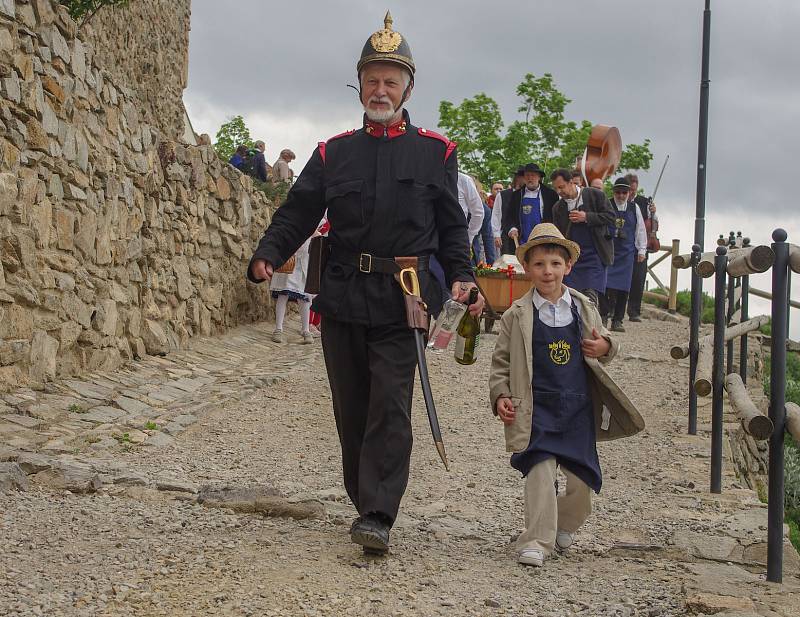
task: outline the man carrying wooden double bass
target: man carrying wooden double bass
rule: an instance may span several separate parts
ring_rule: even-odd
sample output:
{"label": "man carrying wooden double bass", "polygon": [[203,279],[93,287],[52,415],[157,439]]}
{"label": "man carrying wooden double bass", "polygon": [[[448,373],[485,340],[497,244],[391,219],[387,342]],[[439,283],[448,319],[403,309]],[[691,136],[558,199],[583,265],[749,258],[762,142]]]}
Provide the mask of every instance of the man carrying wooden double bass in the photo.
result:
{"label": "man carrying wooden double bass", "polygon": [[[389,545],[389,534],[408,480],[412,438],[410,415],[415,368],[417,364],[415,333],[408,326],[403,293],[395,275],[410,265],[417,271],[422,297],[431,312],[438,312],[442,302],[441,288],[427,268],[432,254],[440,261],[454,298],[464,302],[475,284],[470,264],[466,220],[457,199],[456,145],[440,135],[412,125],[404,106],[413,90],[415,67],[408,42],[394,29],[388,12],[383,27],[367,40],[357,65],[364,125],[320,143],[273,218],[251,260],[247,276],[255,283],[269,279],[275,267],[285,262],[312,232],[326,208],[331,225],[330,252],[312,308],[323,316],[322,343],[341,448],[345,489],[359,513],[351,528],[351,538],[367,552],[385,554]],[[468,310],[479,315],[484,303],[481,297]]]}

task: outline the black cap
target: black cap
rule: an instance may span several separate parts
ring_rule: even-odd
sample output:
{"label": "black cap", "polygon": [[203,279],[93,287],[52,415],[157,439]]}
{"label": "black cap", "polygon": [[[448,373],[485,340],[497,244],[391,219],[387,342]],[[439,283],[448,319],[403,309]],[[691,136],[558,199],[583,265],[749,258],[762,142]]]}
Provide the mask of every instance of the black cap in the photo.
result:
{"label": "black cap", "polygon": [[529,163],[524,166],[524,172],[528,173],[529,172],[534,172],[539,174],[541,178],[545,178],[545,172],[535,163]]}
{"label": "black cap", "polygon": [[617,190],[621,189],[625,191],[630,191],[630,186],[627,180],[623,177],[618,177],[615,181],[612,190]]}
{"label": "black cap", "polygon": [[384,20],[384,28],[373,33],[364,45],[360,58],[357,64],[358,74],[367,63],[378,61],[391,62],[397,64],[409,70],[413,78],[415,71],[415,66],[409,44],[401,34],[392,29],[393,20],[388,10]]}

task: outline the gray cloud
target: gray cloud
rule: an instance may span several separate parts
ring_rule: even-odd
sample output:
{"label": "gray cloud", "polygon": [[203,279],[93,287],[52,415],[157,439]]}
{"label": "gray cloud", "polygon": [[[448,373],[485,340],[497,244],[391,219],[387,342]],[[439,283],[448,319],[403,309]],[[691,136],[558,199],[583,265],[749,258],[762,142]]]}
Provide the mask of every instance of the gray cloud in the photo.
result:
{"label": "gray cloud", "polygon": [[[567,110],[571,118],[616,124],[627,142],[651,138],[655,170],[643,175],[643,187],[650,189],[666,152],[672,156],[658,199],[667,218],[669,208],[682,214],[684,227],[694,203],[703,0],[591,0],[566,2],[562,0],[471,2],[406,0],[391,7],[396,28],[409,39],[418,67],[416,88],[409,108],[416,125],[436,127],[440,99],[456,102],[482,91],[499,101],[507,123],[516,117],[515,88],[526,72],[552,72],[560,89],[574,101]],[[268,114],[272,121],[284,117],[303,118],[308,134],[304,148],[360,121],[360,111],[354,92],[344,86],[355,81],[355,63],[366,38],[381,25],[385,8],[368,1],[290,2],[194,0],[193,4],[188,100],[191,108],[217,110],[204,116]],[[708,218],[768,208],[757,224],[765,231],[781,222],[775,215],[795,212],[797,207],[785,193],[786,185],[767,178],[792,178],[793,141],[800,119],[800,88],[797,71],[800,43],[794,32],[800,16],[800,3],[790,0],[757,3],[712,1],[711,116],[708,179]],[[198,130],[213,132],[217,126],[197,126]]]}

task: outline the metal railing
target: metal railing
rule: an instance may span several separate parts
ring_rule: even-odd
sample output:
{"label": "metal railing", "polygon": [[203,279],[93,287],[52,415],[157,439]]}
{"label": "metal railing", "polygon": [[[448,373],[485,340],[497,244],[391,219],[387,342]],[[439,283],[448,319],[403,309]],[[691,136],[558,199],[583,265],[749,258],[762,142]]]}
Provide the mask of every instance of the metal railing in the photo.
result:
{"label": "metal railing", "polygon": [[[789,310],[793,305],[789,298],[791,271],[800,273],[800,247],[788,244],[786,231],[778,229],[773,232],[771,246],[750,246],[746,238],[731,233],[727,240],[721,235],[715,253],[701,254],[698,246],[694,245],[692,254],[673,258],[675,267],[692,267],[692,277],[705,278],[715,275],[713,335],[699,339],[701,299],[692,297],[689,345],[676,345],[671,350],[672,358],[690,357],[689,434],[697,434],[697,396],[712,395],[711,457],[710,491],[721,494],[724,392],[746,433],[756,440],[769,440],[768,491],[768,530],[767,581],[782,582],[784,501],[784,432],[788,431],[800,442],[800,407],[786,401],[786,360],[788,337]],[[772,268],[772,293],[768,294],[771,300],[771,345],[769,417],[762,415],[746,391],[747,369],[747,335],[767,322],[766,316],[748,319],[748,296],[755,291],[749,287],[749,275],[765,272]],[[740,337],[739,371],[735,373],[733,342]]]}

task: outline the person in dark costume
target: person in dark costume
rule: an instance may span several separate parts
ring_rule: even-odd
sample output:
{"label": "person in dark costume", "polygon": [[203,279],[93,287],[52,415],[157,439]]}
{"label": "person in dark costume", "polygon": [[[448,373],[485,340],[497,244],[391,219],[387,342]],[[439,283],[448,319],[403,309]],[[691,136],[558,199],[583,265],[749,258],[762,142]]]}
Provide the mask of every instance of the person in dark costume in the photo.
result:
{"label": "person in dark costume", "polygon": [[[506,426],[506,447],[512,452],[511,465],[525,477],[525,529],[516,542],[519,564],[541,566],[554,549],[565,550],[573,543],[575,534],[591,513],[591,491],[600,492],[602,477],[595,441],[630,436],[643,429],[644,421],[627,397],[606,373],[602,365],[612,360],[619,347],[603,326],[596,306],[583,294],[562,284],[564,277],[579,259],[580,245],[566,239],[553,224],[543,223],[534,228],[528,241],[517,249],[517,256],[533,284],[533,288],[504,312],[492,361],[489,385],[492,408]],[[559,467],[567,479],[565,493],[559,497],[554,489]]]}
{"label": "person in dark costume", "polygon": [[524,182],[519,191],[512,193],[510,200],[503,210],[503,217],[502,228],[507,230],[508,244],[508,252],[512,254],[516,251],[516,243],[523,243],[535,226],[542,222],[552,222],[553,206],[559,199],[558,194],[551,188],[542,184],[545,173],[536,163],[529,163],[524,166],[523,173]]}
{"label": "person in dark costume", "polygon": [[592,187],[578,187],[572,181],[571,171],[565,169],[558,169],[551,174],[552,185],[561,198],[553,207],[553,222],[565,237],[577,243],[581,250],[581,259],[574,264],[565,280],[565,284],[584,293],[598,306],[606,288],[607,269],[614,261],[614,245],[607,231],[608,226],[614,222],[614,213],[603,191]]}
{"label": "person in dark costume", "polygon": [[[646,283],[648,264],[648,256],[646,252],[644,260],[635,262],[628,300],[627,310],[630,322],[641,322],[641,309],[643,294]],[[638,174],[630,173],[624,176],[630,186],[629,201],[634,202],[639,208],[644,222],[649,219],[657,224],[658,220],[655,203],[643,195],[638,194],[639,183]]]}
{"label": "person in dark costume", "polygon": [[[348,131],[319,144],[274,216],[249,263],[248,276],[253,283],[269,279],[275,267],[284,263],[313,231],[326,209],[331,228],[329,235],[330,251],[312,309],[323,316],[322,343],[342,454],[344,485],[359,514],[351,528],[351,539],[371,553],[385,553],[389,546],[389,533],[408,482],[412,437],[410,414],[416,363],[414,331],[408,326],[403,293],[395,277],[402,267],[415,266],[423,299],[432,313],[440,311],[443,291],[428,267],[432,255],[438,259],[453,298],[465,302],[475,284],[471,268],[466,220],[458,202],[456,144],[431,131],[413,126],[404,105],[412,93],[415,66],[407,40],[392,28],[392,19],[387,11],[384,26],[367,40],[357,65],[361,102],[365,112],[362,129]],[[469,312],[480,314],[484,299],[480,296]]]}
{"label": "person in dark costume", "polygon": [[623,320],[631,287],[635,263],[643,263],[646,258],[647,237],[643,220],[639,207],[633,201],[629,201],[630,187],[625,178],[619,177],[613,185],[613,198],[610,204],[615,214],[614,224],[609,225],[608,232],[614,243],[614,262],[607,270],[606,293],[606,302],[601,304],[601,312],[605,324],[610,316],[612,331],[624,332]]}

